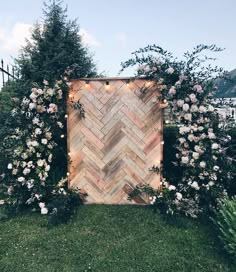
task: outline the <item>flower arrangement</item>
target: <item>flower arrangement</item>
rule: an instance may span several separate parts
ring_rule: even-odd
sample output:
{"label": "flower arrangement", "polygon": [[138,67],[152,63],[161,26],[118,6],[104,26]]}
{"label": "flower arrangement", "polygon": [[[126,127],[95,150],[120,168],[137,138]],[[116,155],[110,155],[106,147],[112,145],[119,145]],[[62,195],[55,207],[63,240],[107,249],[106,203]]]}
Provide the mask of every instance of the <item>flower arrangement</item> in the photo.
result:
{"label": "flower arrangement", "polygon": [[[227,125],[222,125],[223,120],[219,115],[212,103],[212,99],[214,92],[214,79],[224,75],[224,71],[220,68],[203,64],[211,59],[202,55],[202,51],[207,50],[217,52],[222,50],[213,45],[211,46],[200,45],[196,47],[192,53],[186,52],[184,61],[179,61],[170,53],[157,46],[153,45],[144,48],[134,52],[135,57],[122,64],[122,71],[129,66],[138,65],[137,73],[136,77],[143,77],[155,81],[157,89],[160,93],[157,97],[157,103],[164,100],[168,101],[174,119],[178,128],[178,141],[175,146],[177,150],[175,165],[183,169],[182,181],[177,184],[170,180],[167,182],[162,180],[160,189],[156,191],[146,190],[142,190],[138,185],[138,192],[151,192],[152,202],[153,205],[163,203],[166,213],[183,212],[192,216],[196,216],[203,211],[208,211],[215,207],[218,198],[226,194],[229,187],[230,180],[232,179],[231,171],[233,164],[232,158],[228,156],[226,151],[229,145],[231,138],[227,133]],[[149,92],[147,87],[144,92]],[[143,189],[148,187],[144,185]]]}
{"label": "flower arrangement", "polygon": [[[75,207],[74,203],[82,204],[82,198],[78,191],[74,190],[68,188],[68,181],[66,177],[67,167],[66,111],[66,104],[68,88],[69,84],[66,77],[56,82],[53,88],[49,86],[48,82],[44,80],[42,88],[35,86],[31,91],[29,97],[25,97],[22,101],[18,101],[17,107],[12,111],[12,115],[18,118],[17,128],[4,139],[5,148],[4,151],[8,160],[5,173],[2,176],[2,185],[0,191],[3,199],[0,201],[7,206],[16,210],[24,206],[32,207],[33,210],[40,210],[41,214],[49,214],[49,223],[59,223],[58,217],[62,221],[69,217],[73,212]],[[62,170],[59,176],[55,177],[55,173],[59,170],[58,161],[63,160]],[[83,111],[83,106],[78,102],[77,103]]]}

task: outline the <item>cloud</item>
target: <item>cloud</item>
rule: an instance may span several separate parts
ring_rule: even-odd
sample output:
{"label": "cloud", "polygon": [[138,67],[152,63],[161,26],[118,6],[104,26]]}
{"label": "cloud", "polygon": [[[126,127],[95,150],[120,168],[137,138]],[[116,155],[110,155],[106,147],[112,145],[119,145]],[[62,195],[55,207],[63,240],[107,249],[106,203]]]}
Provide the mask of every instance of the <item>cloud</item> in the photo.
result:
{"label": "cloud", "polygon": [[114,37],[115,39],[124,45],[126,43],[127,39],[127,34],[124,32],[119,32],[115,34]]}
{"label": "cloud", "polygon": [[21,47],[25,45],[25,39],[30,37],[30,29],[32,25],[19,22],[18,22],[10,26],[6,25],[0,26],[0,53],[4,53],[11,54],[17,53],[17,52]]}
{"label": "cloud", "polygon": [[89,46],[100,47],[101,45],[101,43],[92,35],[85,29],[83,28],[81,28],[79,32],[79,35],[81,35],[82,39],[83,42]]}

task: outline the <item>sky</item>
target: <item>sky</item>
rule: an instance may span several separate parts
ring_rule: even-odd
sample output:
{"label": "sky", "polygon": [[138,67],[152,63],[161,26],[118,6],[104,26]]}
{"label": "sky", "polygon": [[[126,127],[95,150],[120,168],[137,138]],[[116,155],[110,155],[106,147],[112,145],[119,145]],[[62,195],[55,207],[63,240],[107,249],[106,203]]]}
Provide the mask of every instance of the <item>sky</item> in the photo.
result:
{"label": "sky", "polygon": [[[191,50],[198,44],[213,44],[226,49],[223,51],[214,55],[217,59],[215,64],[220,66],[227,70],[231,70],[236,68],[236,15],[235,17],[236,4],[235,0],[133,0],[64,0],[63,5],[68,8],[68,19],[77,19],[84,44],[89,45],[90,51],[94,53],[94,59],[97,64],[99,72],[105,72],[105,76],[116,76],[121,68],[120,63],[125,61],[130,58],[133,51],[151,44],[156,44],[173,53],[176,57],[181,58],[184,52]],[[42,11],[43,5],[43,0],[9,0],[5,1],[1,1],[0,10],[0,58],[4,59],[5,63],[13,63],[13,58],[17,56],[21,47],[25,44],[25,38],[30,37],[30,29],[36,21],[42,21],[43,15]],[[128,70],[121,75],[128,76],[132,76],[134,71]]]}

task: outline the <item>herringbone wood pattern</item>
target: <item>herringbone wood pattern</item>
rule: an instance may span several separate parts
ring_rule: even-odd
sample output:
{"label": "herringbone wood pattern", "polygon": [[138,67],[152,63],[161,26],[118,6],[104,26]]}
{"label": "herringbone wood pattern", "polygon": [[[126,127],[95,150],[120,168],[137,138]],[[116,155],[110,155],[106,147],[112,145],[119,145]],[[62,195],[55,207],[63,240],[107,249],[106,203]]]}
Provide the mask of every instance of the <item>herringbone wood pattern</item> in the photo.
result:
{"label": "herringbone wood pattern", "polygon": [[70,186],[79,188],[88,193],[87,201],[90,203],[104,203],[108,204],[129,203],[140,203],[145,204],[148,200],[144,198],[138,197],[133,202],[127,201],[127,193],[131,191],[138,183],[147,183],[157,188],[160,182],[160,176],[149,171],[151,165],[158,165],[162,158],[162,147],[163,113],[158,104],[153,103],[153,99],[157,94],[156,89],[150,86],[146,95],[142,96],[139,89],[146,84],[146,80],[137,80],[130,82],[129,87],[124,80],[110,80],[109,90],[107,89],[103,80],[92,80],[86,88],[84,80],[74,80],[70,92],[77,101],[79,98],[85,109],[85,119],[80,120],[77,111],[68,107],[69,118],[68,119],[68,148],[70,152],[72,162],[69,167],[70,175]]}

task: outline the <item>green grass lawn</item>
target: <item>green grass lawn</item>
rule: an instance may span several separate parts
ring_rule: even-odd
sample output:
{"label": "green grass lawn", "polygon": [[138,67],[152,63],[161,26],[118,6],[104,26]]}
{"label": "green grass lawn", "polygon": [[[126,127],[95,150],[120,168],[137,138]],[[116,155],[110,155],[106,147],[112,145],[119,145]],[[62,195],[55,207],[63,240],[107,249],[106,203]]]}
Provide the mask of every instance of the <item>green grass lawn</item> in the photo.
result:
{"label": "green grass lawn", "polygon": [[236,271],[236,267],[225,255],[216,239],[216,235],[211,224],[190,219],[183,218],[167,220],[158,215],[154,215],[151,209],[147,207],[131,206],[118,206],[88,205],[82,207],[75,218],[67,224],[49,229],[45,228],[45,217],[38,215],[25,215],[9,220],[0,223],[0,272],[32,272],[36,271],[45,272],[61,271],[59,272],[82,271],[112,272],[141,271],[149,272],[154,271],[158,272],[167,271],[173,272],[184,271],[188,272],[215,271],[219,272]]}

